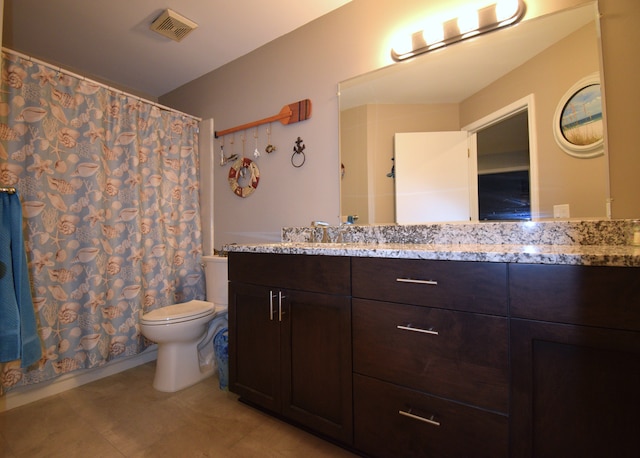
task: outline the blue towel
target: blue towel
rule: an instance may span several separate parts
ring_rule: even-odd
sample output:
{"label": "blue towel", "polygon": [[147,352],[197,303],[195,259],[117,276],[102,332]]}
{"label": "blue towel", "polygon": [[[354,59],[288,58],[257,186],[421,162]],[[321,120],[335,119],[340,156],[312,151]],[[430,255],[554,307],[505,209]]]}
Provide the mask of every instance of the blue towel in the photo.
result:
{"label": "blue towel", "polygon": [[0,362],[6,362],[21,359],[21,367],[26,367],[39,360],[42,355],[40,339],[38,335],[35,315],[29,280],[27,262],[22,231],[22,210],[19,198],[17,193],[11,194],[4,192],[0,192]]}

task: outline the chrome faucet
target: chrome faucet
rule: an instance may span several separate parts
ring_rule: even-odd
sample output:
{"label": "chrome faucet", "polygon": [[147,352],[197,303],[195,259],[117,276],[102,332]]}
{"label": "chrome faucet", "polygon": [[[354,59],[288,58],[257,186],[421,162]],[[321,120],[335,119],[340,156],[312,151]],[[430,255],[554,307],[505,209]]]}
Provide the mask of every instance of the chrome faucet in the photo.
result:
{"label": "chrome faucet", "polygon": [[[329,223],[322,221],[312,221],[311,224],[312,227],[321,227],[322,229],[322,236],[321,243],[329,243],[330,241],[328,234],[327,228],[329,225]],[[311,242],[315,242],[315,232],[313,229],[311,232]]]}

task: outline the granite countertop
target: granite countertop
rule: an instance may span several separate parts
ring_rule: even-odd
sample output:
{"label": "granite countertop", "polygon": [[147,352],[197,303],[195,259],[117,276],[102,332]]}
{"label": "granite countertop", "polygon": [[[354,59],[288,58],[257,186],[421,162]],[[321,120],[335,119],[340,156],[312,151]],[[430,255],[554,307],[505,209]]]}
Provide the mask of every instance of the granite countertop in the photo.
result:
{"label": "granite countertop", "polygon": [[441,260],[499,262],[545,264],[640,267],[640,247],[624,245],[528,245],[506,244],[426,244],[404,243],[319,243],[297,242],[232,245],[224,246],[228,251],[261,253],[369,257]]}
{"label": "granite countertop", "polygon": [[[520,263],[640,267],[640,246],[630,246],[638,224],[632,220],[580,220],[554,221],[532,222],[483,222],[437,223],[414,225],[364,225],[313,227],[286,227],[282,229],[280,243],[243,244],[231,244],[224,247],[227,251],[240,252],[367,257]],[[324,238],[333,241],[342,241],[347,243],[313,243]]]}

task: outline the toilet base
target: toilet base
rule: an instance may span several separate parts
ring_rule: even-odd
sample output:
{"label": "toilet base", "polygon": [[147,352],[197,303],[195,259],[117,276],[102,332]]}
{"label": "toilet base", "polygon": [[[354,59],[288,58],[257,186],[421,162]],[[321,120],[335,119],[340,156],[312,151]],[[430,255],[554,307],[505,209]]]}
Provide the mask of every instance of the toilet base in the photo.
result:
{"label": "toilet base", "polygon": [[155,375],[153,383],[154,389],[163,392],[175,392],[195,384],[213,375],[215,367],[207,365],[201,369],[196,349],[194,343],[184,343],[176,342],[167,344],[159,344],[157,358]]}

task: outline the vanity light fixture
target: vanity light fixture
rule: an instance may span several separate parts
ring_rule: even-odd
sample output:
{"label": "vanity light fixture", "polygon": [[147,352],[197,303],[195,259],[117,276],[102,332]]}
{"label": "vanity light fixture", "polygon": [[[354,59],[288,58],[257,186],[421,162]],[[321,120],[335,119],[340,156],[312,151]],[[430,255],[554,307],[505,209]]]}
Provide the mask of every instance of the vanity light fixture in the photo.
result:
{"label": "vanity light fixture", "polygon": [[500,0],[496,3],[475,10],[471,10],[457,17],[444,22],[428,26],[423,30],[413,33],[405,45],[391,49],[392,58],[396,61],[401,61],[462,40],[520,22],[527,8],[522,0]]}

